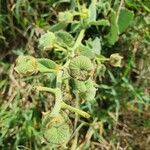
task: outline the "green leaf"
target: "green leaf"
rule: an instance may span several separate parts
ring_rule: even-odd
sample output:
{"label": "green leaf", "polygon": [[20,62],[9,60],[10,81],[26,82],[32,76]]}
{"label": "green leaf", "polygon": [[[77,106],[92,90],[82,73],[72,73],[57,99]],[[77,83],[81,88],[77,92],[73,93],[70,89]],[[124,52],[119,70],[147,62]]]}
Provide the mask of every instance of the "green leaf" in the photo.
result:
{"label": "green leaf", "polygon": [[45,58],[39,58],[41,59],[37,59],[38,63],[38,71],[43,72],[50,72],[58,69],[58,65],[53,61],[49,59]]}
{"label": "green leaf", "polygon": [[85,94],[83,98],[83,99],[87,101],[91,101],[95,99],[96,91],[97,91],[95,87],[93,86],[94,87],[90,87],[90,88]]}
{"label": "green leaf", "polygon": [[121,9],[118,20],[119,32],[119,33],[123,33],[128,27],[131,23],[133,19],[134,15],[133,12],[129,11],[130,10],[123,8],[125,9]]}
{"label": "green leaf", "polygon": [[55,32],[59,30],[65,29],[67,25],[67,24],[63,22],[59,22],[59,23],[53,25],[49,27],[49,29],[51,32]]}
{"label": "green leaf", "polygon": [[144,1],[139,1],[139,2],[144,9],[146,11],[150,13],[150,2],[146,0],[142,0]]}
{"label": "green leaf", "polygon": [[0,83],[0,89],[5,85],[7,80],[1,80]]}
{"label": "green leaf", "polygon": [[80,52],[80,54],[89,58],[92,59],[95,57],[95,52],[94,54],[92,50],[91,52],[91,49],[87,46],[89,45],[86,46],[82,44],[80,44],[80,46],[78,48]]}
{"label": "green leaf", "polygon": [[142,9],[144,9],[144,11],[150,12],[150,4],[149,0],[145,0],[139,1],[141,0],[136,1],[130,0],[125,0],[125,4],[129,7],[133,8],[137,10]]}
{"label": "green leaf", "polygon": [[57,33],[55,34],[57,38],[57,43],[62,46],[67,46],[72,47],[73,46],[75,42],[74,39],[71,34],[65,31],[57,31],[59,32],[55,32]]}
{"label": "green leaf", "polygon": [[131,7],[137,9],[138,9],[139,5],[139,3],[135,1],[131,0],[125,0],[125,4],[129,7]]}
{"label": "green leaf", "polygon": [[108,43],[111,45],[114,45],[117,40],[118,40],[119,36],[118,37],[119,33],[119,28],[117,22],[117,13],[113,10],[112,9],[111,16],[111,22],[110,20],[111,24],[111,27],[110,32],[107,36]]}
{"label": "green leaf", "polygon": [[59,5],[61,5],[61,3],[70,3],[70,0],[48,0],[51,1],[55,1],[55,4],[54,2],[53,7],[55,7]]}
{"label": "green leaf", "polygon": [[71,33],[75,33],[80,31],[81,27],[82,28],[80,23],[78,22],[80,21],[74,21],[73,23],[72,21],[71,28]]}
{"label": "green leaf", "polygon": [[20,12],[21,0],[17,0],[15,5],[16,5],[15,9],[16,7],[15,11],[17,20],[21,19],[20,18]]}
{"label": "green leaf", "polygon": [[91,49],[94,53],[99,55],[101,52],[101,42],[99,38],[97,37],[92,41],[91,45],[92,47],[92,49]]}
{"label": "green leaf", "polygon": [[86,42],[87,45],[86,46],[82,45],[80,45],[79,50],[80,48],[81,55],[83,55],[91,59],[93,59],[95,56],[95,54],[100,55],[101,51],[101,43],[100,38],[96,37],[93,41],[90,39],[87,41]]}
{"label": "green leaf", "polygon": [[96,93],[96,88],[95,88],[92,80],[91,79],[87,80],[86,82],[84,82],[86,89],[87,90],[83,93],[81,93],[81,98],[82,98],[87,101],[91,101],[94,100]]}
{"label": "green leaf", "polygon": [[105,19],[103,19],[99,20],[90,22],[90,25],[101,26],[110,26],[110,25],[109,21]]}
{"label": "green leaf", "polygon": [[89,11],[90,15],[89,18],[89,22],[96,21],[97,14],[96,11],[96,7],[94,3],[90,3],[92,4],[89,6]]}

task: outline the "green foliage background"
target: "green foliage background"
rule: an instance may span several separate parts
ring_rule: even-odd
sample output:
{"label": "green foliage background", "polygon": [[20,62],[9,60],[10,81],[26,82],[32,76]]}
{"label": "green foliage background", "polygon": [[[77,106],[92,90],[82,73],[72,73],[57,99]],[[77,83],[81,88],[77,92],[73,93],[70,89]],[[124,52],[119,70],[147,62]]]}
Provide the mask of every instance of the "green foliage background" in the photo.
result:
{"label": "green foliage background", "polygon": [[[69,116],[72,120],[72,124],[75,128],[72,136],[66,146],[69,149],[75,150],[98,149],[103,149],[118,150],[122,148],[131,149],[148,150],[150,146],[149,134],[150,130],[150,105],[149,87],[150,81],[149,77],[150,73],[149,63],[150,57],[150,2],[147,0],[99,0],[95,1],[73,0],[0,0],[0,149],[5,150],[38,149],[65,149],[65,145],[57,147],[52,144],[41,144],[38,132],[42,114],[40,113],[43,105],[47,106],[46,110],[49,110],[53,104],[53,97],[46,93],[42,94],[31,89],[35,83],[53,86],[54,76],[42,75],[36,75],[20,79],[18,75],[14,73],[13,69],[16,58],[22,54],[27,55],[31,55],[35,57],[43,57],[50,58],[58,63],[62,63],[63,54],[58,52],[53,54],[53,52],[46,54],[40,51],[38,45],[38,40],[42,35],[48,31],[55,32],[61,30],[68,31],[73,37],[77,37],[81,29],[85,29],[85,36],[82,42],[90,49],[88,55],[92,56],[91,49],[95,55],[99,53],[107,57],[114,53],[119,53],[124,57],[122,67],[118,68],[111,67],[106,63],[107,69],[105,72],[101,71],[98,80],[97,78],[98,88],[96,96],[96,104],[86,103],[79,106],[84,110],[89,112],[93,117],[88,120],[81,118],[77,121],[76,126],[73,114]],[[74,44],[73,38],[70,42],[67,39],[61,43]],[[79,12],[81,16],[76,15],[72,18],[73,11]],[[86,19],[88,9],[90,12],[90,17]],[[50,104],[45,100],[50,98],[52,101]],[[57,37],[64,37],[63,33]],[[64,16],[63,12],[67,13]]]}

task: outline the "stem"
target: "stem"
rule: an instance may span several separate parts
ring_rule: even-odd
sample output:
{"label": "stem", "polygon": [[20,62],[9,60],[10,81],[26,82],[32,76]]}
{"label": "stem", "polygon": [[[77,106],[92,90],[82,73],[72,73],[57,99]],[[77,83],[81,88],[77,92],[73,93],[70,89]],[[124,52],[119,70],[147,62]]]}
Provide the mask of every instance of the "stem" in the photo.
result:
{"label": "stem", "polygon": [[61,89],[62,84],[62,80],[63,72],[64,71],[60,70],[57,75],[57,77],[56,81],[57,79],[56,83],[56,87],[59,89]]}
{"label": "stem", "polygon": [[118,22],[120,12],[123,4],[124,0],[121,0],[120,3],[117,13],[116,22]]}
{"label": "stem", "polygon": [[102,62],[109,61],[110,61],[110,58],[102,58],[96,57],[97,60]]}
{"label": "stem", "polygon": [[89,114],[83,111],[73,107],[63,102],[61,103],[61,107],[69,110],[79,114],[84,117],[87,118],[91,117],[90,116]]}
{"label": "stem", "polygon": [[55,73],[53,74],[57,73],[57,70],[52,69],[48,69],[44,68],[44,69],[39,71],[42,73]]}
{"label": "stem", "polygon": [[51,113],[53,115],[58,115],[61,109],[61,104],[63,99],[62,94],[61,88],[62,84],[62,78],[63,72],[64,71],[60,70],[57,75],[56,88],[57,86],[56,90],[57,89],[55,93],[55,104],[53,109]]}
{"label": "stem", "polygon": [[58,88],[54,88],[56,89],[46,87],[36,86],[35,88],[40,91],[45,91],[50,92],[55,95],[55,104],[53,109],[51,113],[53,115],[58,115],[61,108],[62,96],[61,90]]}
{"label": "stem", "polygon": [[58,90],[55,92],[55,104],[53,109],[51,113],[53,115],[58,115],[61,109],[62,98],[62,94],[60,89],[56,89]]}
{"label": "stem", "polygon": [[85,29],[82,29],[79,34],[77,39],[72,49],[72,55],[70,56],[74,57],[74,55],[76,48],[80,45],[82,40],[84,36]]}
{"label": "stem", "polygon": [[76,49],[79,45],[80,43],[81,45],[82,38],[83,40],[85,30],[83,28],[80,32],[78,37],[73,48],[74,49]]}
{"label": "stem", "polygon": [[42,91],[51,92],[52,94],[56,94],[57,89],[50,88],[46,87],[39,86],[35,86],[35,87],[38,91]]}
{"label": "stem", "polygon": [[66,49],[62,47],[57,44],[55,44],[54,47],[62,50],[66,52],[68,51]]}
{"label": "stem", "polygon": [[[76,91],[74,91],[75,97],[75,108],[80,109],[79,103],[80,101],[79,97],[79,93]],[[74,128],[78,127],[77,126],[77,124],[80,119],[80,118],[79,114],[76,114],[74,124]],[[78,134],[76,134],[75,138],[78,139]]]}
{"label": "stem", "polygon": [[97,0],[92,0],[92,3],[95,5],[97,2]]}

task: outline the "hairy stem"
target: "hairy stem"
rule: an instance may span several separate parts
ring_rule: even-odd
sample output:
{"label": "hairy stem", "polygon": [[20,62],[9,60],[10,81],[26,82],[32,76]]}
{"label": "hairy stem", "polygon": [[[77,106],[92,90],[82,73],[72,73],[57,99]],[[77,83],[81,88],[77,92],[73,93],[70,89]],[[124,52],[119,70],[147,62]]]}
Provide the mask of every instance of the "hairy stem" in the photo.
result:
{"label": "hairy stem", "polygon": [[35,86],[35,90],[36,89],[39,91],[44,91],[49,92],[53,94],[56,94],[57,89],[50,88],[46,87],[39,86]]}
{"label": "hairy stem", "polygon": [[63,102],[61,103],[61,107],[69,110],[79,114],[80,115],[86,118],[89,118],[91,116],[89,114],[83,111],[73,107]]}
{"label": "hairy stem", "polygon": [[85,29],[82,29],[79,34],[77,39],[72,49],[72,55],[70,56],[74,57],[75,53],[74,55],[76,49],[81,43],[82,40],[84,36]]}
{"label": "hairy stem", "polygon": [[38,89],[36,90],[42,91],[46,91],[51,93],[55,95],[55,104],[53,109],[51,113],[53,115],[58,115],[60,111],[61,108],[62,96],[61,90],[58,88],[54,88],[56,89],[45,87],[38,86],[34,88]]}
{"label": "hairy stem", "polygon": [[63,99],[61,88],[62,84],[62,78],[63,72],[64,71],[60,70],[57,75],[57,79],[56,84],[57,89],[55,93],[55,104],[51,114],[54,115],[58,115],[61,109],[61,103]]}
{"label": "hairy stem", "polygon": [[53,109],[51,113],[53,115],[58,115],[61,109],[62,98],[62,94],[60,89],[57,89],[56,93],[55,94],[55,104]]}

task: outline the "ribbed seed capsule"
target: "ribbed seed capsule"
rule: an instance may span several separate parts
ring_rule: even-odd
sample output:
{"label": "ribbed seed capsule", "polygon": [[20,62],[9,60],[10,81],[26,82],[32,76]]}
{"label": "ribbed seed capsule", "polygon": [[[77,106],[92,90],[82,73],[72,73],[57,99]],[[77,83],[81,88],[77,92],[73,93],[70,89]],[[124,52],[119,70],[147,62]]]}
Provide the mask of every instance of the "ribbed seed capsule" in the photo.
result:
{"label": "ribbed seed capsule", "polygon": [[70,63],[69,66],[70,71],[70,75],[74,78],[78,80],[84,81],[88,79],[90,76],[94,68],[94,67],[91,61],[88,57],[84,56],[78,56],[74,58],[73,58]]}
{"label": "ribbed seed capsule", "polygon": [[65,141],[66,143],[69,138],[71,134],[71,129],[70,124],[69,120],[70,121],[66,114],[63,112],[57,116],[51,116],[51,114],[50,113],[45,115],[43,118],[42,123],[42,128],[41,130],[43,134],[44,139],[48,142],[51,143],[58,145],[64,143]]}
{"label": "ribbed seed capsule", "polygon": [[20,74],[21,75],[25,76],[35,74],[33,73],[37,73],[38,69],[37,66],[38,68],[38,63],[36,59],[34,57],[30,56],[24,56],[20,55],[17,59],[16,62],[16,64],[15,68],[16,72]]}

